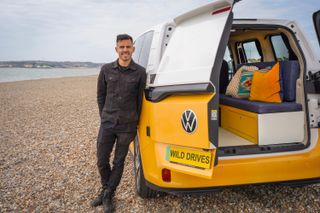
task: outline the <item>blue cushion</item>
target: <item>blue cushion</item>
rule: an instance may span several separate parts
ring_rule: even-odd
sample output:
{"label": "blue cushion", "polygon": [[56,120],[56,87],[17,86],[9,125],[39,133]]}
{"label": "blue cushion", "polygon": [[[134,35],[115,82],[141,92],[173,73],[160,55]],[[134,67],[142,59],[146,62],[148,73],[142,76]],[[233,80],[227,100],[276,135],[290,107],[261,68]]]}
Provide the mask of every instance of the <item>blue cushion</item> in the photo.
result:
{"label": "blue cushion", "polygon": [[270,66],[272,66],[277,62],[272,61],[274,62],[265,62],[249,63],[239,64],[237,67],[237,69],[244,65],[253,66],[255,66],[259,68],[260,69]]}
{"label": "blue cushion", "polygon": [[220,94],[220,104],[221,104],[241,109],[248,111],[254,112],[259,114],[270,113],[282,112],[301,111],[302,109],[302,105],[294,102],[271,103],[270,103],[254,101],[251,101],[244,99],[233,98],[233,97]]}
{"label": "blue cushion", "polygon": [[296,80],[298,79],[299,75],[299,70],[300,70],[298,61],[284,61],[280,62],[280,71],[282,76],[283,82],[283,86],[284,96],[283,100],[286,101],[290,102],[295,101],[296,97]]}
{"label": "blue cushion", "polygon": [[[281,61],[279,62],[280,68],[280,86],[281,90],[280,93],[282,101],[287,102],[291,102],[295,101],[296,93],[296,80],[298,79],[299,75],[299,65],[298,61]],[[243,65],[251,65],[256,66],[260,69],[264,68],[268,66],[272,66],[277,62],[259,62],[257,63],[249,63],[238,65],[238,67],[242,66]]]}

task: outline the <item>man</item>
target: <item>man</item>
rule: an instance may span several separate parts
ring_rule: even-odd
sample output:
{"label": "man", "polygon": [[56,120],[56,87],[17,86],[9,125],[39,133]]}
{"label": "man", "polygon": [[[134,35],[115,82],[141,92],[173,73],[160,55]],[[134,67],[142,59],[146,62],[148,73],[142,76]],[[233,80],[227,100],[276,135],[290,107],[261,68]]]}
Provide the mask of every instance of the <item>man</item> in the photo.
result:
{"label": "man", "polygon": [[[141,109],[143,95],[143,91],[145,87],[146,75],[145,69],[141,66],[135,63],[132,59],[132,55],[135,49],[133,45],[132,37],[126,34],[122,34],[117,36],[115,49],[118,55],[118,59],[112,63],[106,64],[102,67],[98,78],[97,87],[97,99],[101,121],[100,128],[97,139],[97,164],[101,179],[102,190],[98,197],[91,202],[91,206],[103,205],[105,212],[112,212],[115,208],[112,198],[116,189],[120,182],[123,172],[124,164],[130,142],[134,140]],[[112,169],[110,168],[109,161],[114,144],[116,144]]]}

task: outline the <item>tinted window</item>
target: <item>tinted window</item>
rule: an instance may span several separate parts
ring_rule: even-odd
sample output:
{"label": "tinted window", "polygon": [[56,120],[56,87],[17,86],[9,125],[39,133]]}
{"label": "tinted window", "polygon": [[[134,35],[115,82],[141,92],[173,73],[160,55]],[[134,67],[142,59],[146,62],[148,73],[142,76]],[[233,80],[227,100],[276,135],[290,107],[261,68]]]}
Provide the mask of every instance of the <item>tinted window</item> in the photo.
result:
{"label": "tinted window", "polygon": [[153,31],[151,31],[143,35],[144,37],[143,43],[140,55],[138,62],[140,65],[146,68],[147,66],[150,52],[151,46],[153,35]]}
{"label": "tinted window", "polygon": [[143,43],[144,39],[144,35],[143,35],[136,39],[135,43],[134,41],[135,51],[132,57],[133,57],[133,60],[138,63],[139,61],[139,59]]}
{"label": "tinted window", "polygon": [[289,60],[289,51],[281,35],[274,35],[276,36],[271,36],[270,38],[273,48],[275,56],[275,58],[279,61]]}
{"label": "tinted window", "polygon": [[263,61],[261,60],[262,58],[258,50],[257,44],[256,41],[248,41],[250,42],[245,42],[241,45],[243,45],[243,48],[246,58],[247,61],[245,62],[252,63],[259,62]]}

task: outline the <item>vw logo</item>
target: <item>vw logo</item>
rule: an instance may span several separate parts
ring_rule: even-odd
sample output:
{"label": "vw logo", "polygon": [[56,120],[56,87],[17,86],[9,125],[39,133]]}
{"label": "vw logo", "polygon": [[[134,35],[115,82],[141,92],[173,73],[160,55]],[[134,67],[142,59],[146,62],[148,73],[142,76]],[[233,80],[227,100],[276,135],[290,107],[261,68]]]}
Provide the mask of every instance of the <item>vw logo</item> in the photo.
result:
{"label": "vw logo", "polygon": [[192,110],[188,109],[183,112],[181,119],[182,126],[184,130],[188,133],[193,133],[197,127],[197,119],[196,115]]}

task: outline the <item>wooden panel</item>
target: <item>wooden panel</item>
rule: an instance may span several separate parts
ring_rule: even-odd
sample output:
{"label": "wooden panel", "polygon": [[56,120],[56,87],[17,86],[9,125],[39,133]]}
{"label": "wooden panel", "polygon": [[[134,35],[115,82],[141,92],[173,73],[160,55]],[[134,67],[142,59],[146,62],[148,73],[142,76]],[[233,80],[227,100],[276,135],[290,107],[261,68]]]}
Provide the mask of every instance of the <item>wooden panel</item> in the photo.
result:
{"label": "wooden panel", "polygon": [[227,106],[223,105],[220,105],[221,109],[221,127],[227,130],[248,140],[256,144],[258,143],[258,123],[257,114],[232,107]]}

